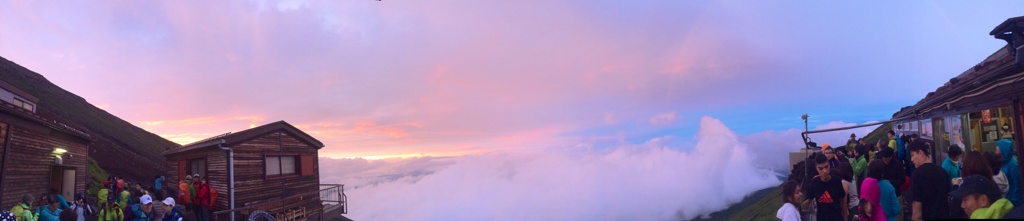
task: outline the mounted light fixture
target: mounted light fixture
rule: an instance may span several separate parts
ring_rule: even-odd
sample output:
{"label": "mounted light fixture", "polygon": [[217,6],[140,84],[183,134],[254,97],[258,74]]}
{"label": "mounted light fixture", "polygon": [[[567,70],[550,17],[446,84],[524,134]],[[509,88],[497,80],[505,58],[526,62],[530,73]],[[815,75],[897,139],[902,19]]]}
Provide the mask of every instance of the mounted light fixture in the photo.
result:
{"label": "mounted light fixture", "polygon": [[62,148],[54,148],[54,149],[53,153],[59,155],[63,154],[67,152],[67,150]]}
{"label": "mounted light fixture", "polygon": [[1004,122],[1003,126],[1002,124],[1002,129],[1005,131],[1009,131],[1010,127],[1008,123]]}

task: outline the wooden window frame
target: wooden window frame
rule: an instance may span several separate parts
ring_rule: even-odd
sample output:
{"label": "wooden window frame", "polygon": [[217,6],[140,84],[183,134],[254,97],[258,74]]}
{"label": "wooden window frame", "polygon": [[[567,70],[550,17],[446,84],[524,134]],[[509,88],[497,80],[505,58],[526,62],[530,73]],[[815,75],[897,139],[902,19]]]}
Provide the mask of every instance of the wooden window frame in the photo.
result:
{"label": "wooden window frame", "polygon": [[[298,153],[289,153],[264,153],[262,168],[264,169],[264,180],[272,180],[288,178],[299,177],[301,176],[301,158],[302,154]],[[281,157],[284,156],[289,156],[295,158],[295,173],[290,174],[269,175],[266,168],[269,157]]]}
{"label": "wooden window frame", "polygon": [[[191,166],[191,162],[197,160],[203,160],[205,164],[203,170],[202,176],[207,178],[208,180],[209,170],[209,158],[205,157],[195,157],[191,158],[183,158],[184,161],[186,165],[185,166],[185,175],[187,176],[194,175],[194,173],[190,173]],[[184,177],[179,178],[183,180],[186,178]]]}

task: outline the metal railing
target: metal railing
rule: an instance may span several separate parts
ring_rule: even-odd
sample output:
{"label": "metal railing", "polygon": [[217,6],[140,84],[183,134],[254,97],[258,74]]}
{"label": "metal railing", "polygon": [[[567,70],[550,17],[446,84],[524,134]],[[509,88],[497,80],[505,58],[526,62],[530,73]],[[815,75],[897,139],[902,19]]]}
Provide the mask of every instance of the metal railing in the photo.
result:
{"label": "metal railing", "polygon": [[347,196],[344,192],[344,184],[320,184],[320,198],[324,205],[329,207],[332,206],[337,207],[341,210],[339,214],[347,214]]}
{"label": "metal railing", "polygon": [[[334,217],[324,217],[333,214],[347,214],[347,198],[343,191],[343,185],[337,184],[321,184],[319,190],[300,194],[283,198],[271,199],[246,203],[241,207],[237,207],[232,209],[213,212],[211,219],[214,221],[256,221],[266,220],[283,221],[310,221],[315,220],[320,221],[329,220]],[[341,213],[333,212],[337,209],[341,209]]]}

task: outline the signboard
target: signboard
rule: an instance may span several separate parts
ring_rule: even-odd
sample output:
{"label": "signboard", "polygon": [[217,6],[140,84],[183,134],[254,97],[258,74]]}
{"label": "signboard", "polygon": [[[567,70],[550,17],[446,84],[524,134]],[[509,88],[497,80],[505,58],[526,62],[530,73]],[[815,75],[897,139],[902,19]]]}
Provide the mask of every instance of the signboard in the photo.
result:
{"label": "signboard", "polygon": [[991,123],[992,119],[990,110],[982,110],[981,112],[982,118],[982,122],[986,124]]}

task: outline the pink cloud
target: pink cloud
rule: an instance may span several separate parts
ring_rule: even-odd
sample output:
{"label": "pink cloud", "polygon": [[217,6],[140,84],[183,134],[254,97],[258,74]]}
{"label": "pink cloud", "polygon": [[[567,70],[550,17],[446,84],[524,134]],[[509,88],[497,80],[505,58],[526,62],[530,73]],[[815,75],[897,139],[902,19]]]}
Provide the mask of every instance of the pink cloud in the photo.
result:
{"label": "pink cloud", "polygon": [[[707,90],[734,78],[742,69],[733,66],[757,63],[758,54],[740,48],[723,29],[684,17],[677,12],[646,15],[657,25],[686,27],[679,29],[658,29],[659,35],[621,30],[649,31],[627,24],[602,25],[603,16],[568,3],[403,2],[356,1],[352,2],[310,1],[281,8],[265,2],[120,2],[78,5],[73,11],[58,4],[18,2],[0,10],[1,14],[22,15],[26,19],[0,21],[0,50],[7,58],[38,72],[59,85],[95,103],[110,104],[104,109],[155,133],[184,140],[241,129],[282,119],[301,126],[336,121],[345,126],[313,129],[333,153],[350,152],[380,155],[401,152],[472,152],[495,147],[492,142],[538,131],[548,131],[526,138],[539,139],[531,145],[546,145],[551,140],[567,140],[572,131],[619,123],[649,121],[662,126],[678,122],[678,114],[650,118],[649,109],[667,109],[679,100],[705,104],[739,102],[743,100],[705,98]],[[241,120],[235,116],[260,116]],[[527,12],[532,16],[513,16]]]}

